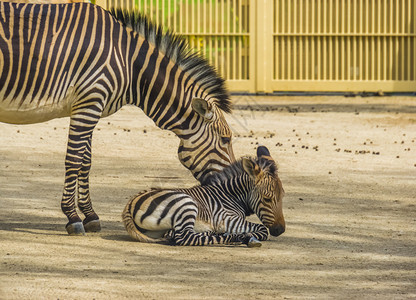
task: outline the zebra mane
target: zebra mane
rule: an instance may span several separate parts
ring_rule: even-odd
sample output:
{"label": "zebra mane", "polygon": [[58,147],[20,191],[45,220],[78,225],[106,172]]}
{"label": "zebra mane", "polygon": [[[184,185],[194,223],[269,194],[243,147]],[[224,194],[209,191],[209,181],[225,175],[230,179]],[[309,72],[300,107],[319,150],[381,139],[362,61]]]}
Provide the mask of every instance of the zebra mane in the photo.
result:
{"label": "zebra mane", "polygon": [[[213,184],[219,184],[223,182],[227,181],[233,178],[245,175],[246,173],[243,167],[242,157],[235,162],[221,171],[211,175],[204,181],[204,185]],[[278,168],[275,162],[272,160],[267,159],[263,157],[258,158],[256,157],[246,157],[253,162],[259,165],[262,170],[266,173],[275,177],[277,177]]]}
{"label": "zebra mane", "polygon": [[131,28],[153,45],[167,57],[179,66],[195,80],[210,95],[216,99],[215,104],[225,112],[231,113],[231,104],[229,94],[225,86],[225,81],[219,75],[213,66],[199,53],[193,52],[186,40],[182,36],[175,34],[169,30],[163,34],[163,27],[150,22],[146,16],[136,11],[130,12],[126,10],[112,8],[110,13],[125,26]]}

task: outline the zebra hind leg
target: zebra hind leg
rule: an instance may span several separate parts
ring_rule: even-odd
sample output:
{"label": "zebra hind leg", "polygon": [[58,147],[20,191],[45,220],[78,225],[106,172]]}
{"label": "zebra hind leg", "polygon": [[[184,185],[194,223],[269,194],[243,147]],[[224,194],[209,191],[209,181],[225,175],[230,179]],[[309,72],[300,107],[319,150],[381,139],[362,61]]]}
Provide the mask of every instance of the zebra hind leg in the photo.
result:
{"label": "zebra hind leg", "polygon": [[78,174],[78,206],[79,208],[85,216],[85,218],[83,221],[83,225],[86,232],[99,232],[101,229],[100,221],[98,215],[93,211],[89,190],[89,176],[91,165],[92,151],[91,153],[92,133],[88,140],[83,156],[81,168]]}

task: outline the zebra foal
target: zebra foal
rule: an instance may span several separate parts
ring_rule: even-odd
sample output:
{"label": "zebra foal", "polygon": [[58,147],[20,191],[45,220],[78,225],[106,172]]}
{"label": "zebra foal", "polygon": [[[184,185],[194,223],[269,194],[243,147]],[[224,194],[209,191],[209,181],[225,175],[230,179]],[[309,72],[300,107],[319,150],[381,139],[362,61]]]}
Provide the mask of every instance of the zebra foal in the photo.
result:
{"label": "zebra foal", "polygon": [[[262,146],[257,149],[257,158],[242,158],[230,166],[208,178],[208,184],[197,186],[187,189],[157,189],[140,193],[128,202],[122,214],[122,218],[127,231],[132,238],[141,242],[154,242],[167,241],[175,245],[183,245],[246,244],[250,247],[261,246],[260,241],[267,240],[269,232],[274,236],[278,236],[285,231],[285,222],[282,209],[282,202],[284,191],[277,172],[277,167],[267,148]],[[246,216],[253,214],[257,215],[263,224],[257,224],[246,221]]]}
{"label": "zebra foal", "polygon": [[[66,229],[69,234],[79,235],[87,231],[100,231],[99,216],[93,210],[89,189],[89,176],[92,152],[92,133],[99,119],[117,112],[122,106],[129,105],[141,108],[160,128],[172,131],[180,138],[178,153],[180,162],[191,171],[194,177],[202,182],[212,173],[220,170],[234,161],[231,140],[231,131],[222,112],[231,112],[229,96],[223,80],[203,58],[191,52],[185,40],[149,22],[141,15],[120,10],[109,12],[97,6],[85,3],[49,5],[21,4],[0,2],[0,122],[19,124],[31,124],[61,117],[70,117],[67,151],[65,159],[65,179],[61,207],[68,220]],[[85,217],[82,221],[76,211],[76,204]]]}

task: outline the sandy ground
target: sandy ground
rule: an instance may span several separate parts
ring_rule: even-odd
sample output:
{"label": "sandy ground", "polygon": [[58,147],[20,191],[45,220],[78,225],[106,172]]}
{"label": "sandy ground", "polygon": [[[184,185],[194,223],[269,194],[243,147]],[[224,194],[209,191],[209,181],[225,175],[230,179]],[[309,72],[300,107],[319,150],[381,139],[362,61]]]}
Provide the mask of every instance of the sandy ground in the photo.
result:
{"label": "sandy ground", "polygon": [[179,141],[173,134],[159,129],[139,109],[128,107],[101,121],[94,133],[91,189],[94,206],[102,221],[102,232],[81,237],[68,237],[64,228],[66,220],[60,209],[68,119],[60,119],[34,125],[17,126],[0,123],[0,299],[281,299],[312,298],[399,299],[416,298],[416,98],[272,97],[234,96],[235,112],[227,117],[234,134],[234,149],[237,157],[254,153],[257,143],[268,146],[273,157],[279,161],[281,178],[286,192],[284,207],[287,229],[283,235],[265,242],[261,248],[250,249],[243,246],[229,247],[178,247],[132,242],[122,226],[120,215],[128,198],[140,191],[152,187],[189,187],[196,183],[187,170],[180,165],[176,152]]}

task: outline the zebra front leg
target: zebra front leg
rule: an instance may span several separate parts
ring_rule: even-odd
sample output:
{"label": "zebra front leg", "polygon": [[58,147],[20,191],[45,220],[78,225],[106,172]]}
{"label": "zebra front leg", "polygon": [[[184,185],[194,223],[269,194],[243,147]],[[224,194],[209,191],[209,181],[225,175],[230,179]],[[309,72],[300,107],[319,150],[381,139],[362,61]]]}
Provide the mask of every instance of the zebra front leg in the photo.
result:
{"label": "zebra front leg", "polygon": [[[93,130],[98,121],[101,114],[99,111],[102,111],[102,105],[94,103],[96,105],[84,106],[80,105],[82,110],[78,112],[74,109],[70,122],[70,127],[69,131],[67,152],[65,162],[65,179],[64,190],[61,205],[62,210],[68,219],[66,229],[69,235],[85,235],[85,230],[82,222],[76,211],[75,203],[76,187],[82,167],[83,158],[89,144]],[[87,210],[90,204],[89,198],[83,202],[87,204],[82,208]],[[89,195],[89,191],[85,191],[83,195]],[[89,173],[87,171],[87,179]]]}
{"label": "zebra front leg", "polygon": [[245,222],[247,223],[247,231],[246,231],[249,235],[253,237],[259,241],[263,241],[267,240],[269,236],[269,232],[267,228],[262,224],[253,223],[249,222]]}
{"label": "zebra front leg", "polygon": [[189,228],[181,230],[173,230],[169,232],[169,241],[171,245],[182,246],[198,246],[217,245],[221,244],[226,245],[236,245],[247,244],[252,237],[245,234],[226,234],[211,232],[196,232],[192,229]]}
{"label": "zebra front leg", "polygon": [[243,244],[246,244],[249,248],[255,247],[259,247],[262,245],[261,242],[267,240],[269,235],[268,229],[262,224],[253,223],[245,220],[239,223],[235,221],[236,227],[230,230],[230,235],[237,234],[235,235],[240,235],[240,239],[241,239]]}
{"label": "zebra front leg", "polygon": [[91,166],[92,150],[91,152],[92,140],[92,132],[91,135],[87,142],[87,144],[83,156],[82,163],[80,171],[78,175],[78,206],[79,208],[85,216],[85,218],[83,221],[84,228],[86,232],[99,232],[101,229],[99,218],[92,208],[92,204],[90,196],[89,187],[89,175]]}

